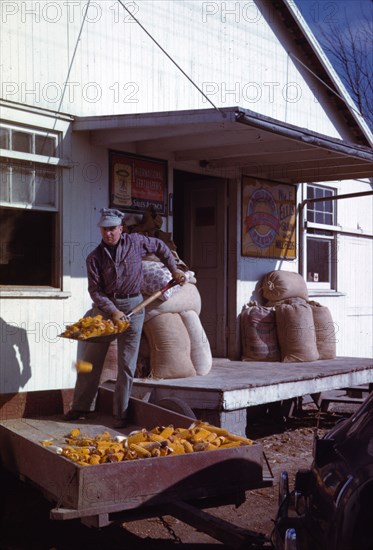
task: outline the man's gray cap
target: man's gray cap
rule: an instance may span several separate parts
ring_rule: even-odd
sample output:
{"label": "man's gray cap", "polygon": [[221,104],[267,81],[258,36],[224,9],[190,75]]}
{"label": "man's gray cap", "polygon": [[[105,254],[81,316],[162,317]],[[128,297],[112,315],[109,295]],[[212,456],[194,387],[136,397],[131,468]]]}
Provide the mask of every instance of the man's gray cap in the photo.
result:
{"label": "man's gray cap", "polygon": [[101,227],[112,227],[121,225],[123,221],[125,214],[116,209],[103,208],[100,212],[101,212],[101,216],[97,226]]}

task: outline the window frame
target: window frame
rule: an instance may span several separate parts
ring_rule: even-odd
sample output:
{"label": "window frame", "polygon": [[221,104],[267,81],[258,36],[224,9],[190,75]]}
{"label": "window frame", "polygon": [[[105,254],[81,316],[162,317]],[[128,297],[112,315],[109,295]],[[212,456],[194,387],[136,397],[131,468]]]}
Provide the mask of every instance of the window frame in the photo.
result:
{"label": "window frame", "polygon": [[[9,192],[6,200],[0,200],[0,206],[14,210],[30,210],[42,212],[50,212],[56,216],[53,225],[53,242],[51,251],[53,264],[50,285],[20,284],[0,284],[1,297],[8,297],[29,295],[45,295],[49,293],[60,296],[62,295],[63,281],[62,258],[59,251],[62,231],[61,225],[62,168],[66,163],[58,156],[43,155],[35,152],[40,144],[36,145],[38,136],[43,136],[54,140],[55,146],[49,145],[48,153],[59,155],[61,148],[61,132],[47,129],[2,122],[0,128],[8,130],[8,136],[4,141],[5,148],[0,148],[1,163],[9,175],[4,178],[9,187]],[[30,201],[14,201],[11,194],[12,176],[17,168],[21,170],[26,169],[31,171],[30,190],[32,194]],[[35,199],[37,183],[37,174],[44,170],[54,175],[54,189],[51,195],[53,204],[35,204]],[[31,151],[23,152],[13,148],[12,137],[16,131],[30,135]]]}
{"label": "window frame", "polygon": [[[36,156],[40,156],[46,158],[59,158],[60,148],[60,132],[37,128],[35,127],[26,127],[22,125],[0,122],[0,131],[3,129],[8,131],[8,147],[0,147],[0,149],[4,155],[4,151],[9,151]],[[35,151],[36,147],[36,137],[44,137],[49,140],[54,139],[55,143],[54,154],[45,154]],[[24,134],[31,137],[31,151],[27,151],[14,147],[14,133]]]}
{"label": "window frame", "polygon": [[[8,194],[9,200],[4,200],[0,198],[0,206],[3,207],[27,209],[32,209],[40,211],[51,211],[58,212],[60,208],[59,183],[61,176],[59,169],[55,166],[45,163],[25,161],[24,162],[9,158],[1,158],[0,165],[5,167],[8,175]],[[53,173],[54,178],[53,201],[49,204],[36,203],[37,187],[37,182],[41,172],[45,172]],[[22,201],[15,199],[11,182],[13,176],[17,171],[22,175],[22,170],[31,174],[31,184],[29,190],[31,196],[31,200]]]}
{"label": "window frame", "polygon": [[[337,255],[338,241],[337,234],[340,228],[337,225],[337,218],[338,214],[337,205],[337,201],[331,198],[325,197],[325,202],[330,202],[332,205],[331,212],[325,213],[332,216],[332,224],[322,223],[308,220],[309,209],[309,205],[323,203],[322,197],[313,197],[317,202],[308,197],[308,192],[310,188],[317,189],[330,192],[329,197],[337,198],[337,187],[330,187],[311,182],[304,185],[303,191],[306,203],[304,210],[304,229],[306,233],[305,245],[306,249],[302,251],[305,256],[306,271],[304,274],[308,290],[317,291],[337,292]],[[307,278],[309,273],[308,264],[309,240],[318,241],[316,240],[327,242],[330,244],[328,268],[329,276],[330,281],[311,281]],[[318,213],[323,212],[314,208],[314,212]]]}

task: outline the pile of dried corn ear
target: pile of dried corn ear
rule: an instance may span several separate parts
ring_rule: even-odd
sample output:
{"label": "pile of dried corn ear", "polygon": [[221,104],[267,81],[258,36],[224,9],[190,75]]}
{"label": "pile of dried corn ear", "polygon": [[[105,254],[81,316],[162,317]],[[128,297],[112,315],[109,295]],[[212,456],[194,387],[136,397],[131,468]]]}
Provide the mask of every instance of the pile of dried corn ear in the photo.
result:
{"label": "pile of dried corn ear", "polygon": [[107,320],[103,319],[102,315],[98,315],[94,317],[86,316],[75,323],[67,326],[65,331],[61,335],[66,338],[85,340],[93,337],[104,336],[120,333],[125,331],[129,325],[129,321],[119,320],[115,322],[109,319]]}
{"label": "pile of dried corn ear", "polygon": [[[252,440],[233,434],[222,428],[215,427],[200,421],[196,421],[188,428],[175,428],[171,425],[165,427],[158,426],[149,431],[145,429],[134,432],[127,436],[112,436],[108,431],[94,437],[84,436],[78,428],[73,428],[65,439],[66,445],[60,448],[53,447],[59,454],[80,465],[92,465],[137,459],[168,456],[204,451],[209,451],[253,444]],[[46,446],[53,444],[45,440],[42,444]]]}

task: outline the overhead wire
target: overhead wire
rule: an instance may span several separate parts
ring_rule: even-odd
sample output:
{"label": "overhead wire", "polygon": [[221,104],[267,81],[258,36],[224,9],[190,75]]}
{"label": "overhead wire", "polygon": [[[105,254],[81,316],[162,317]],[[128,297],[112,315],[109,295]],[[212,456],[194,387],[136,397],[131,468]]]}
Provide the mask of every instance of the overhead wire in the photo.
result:
{"label": "overhead wire", "polygon": [[[162,46],[145,27],[125,5],[121,0],[117,0],[122,7],[147,35],[177,68],[204,97],[212,106],[216,110],[224,117],[226,117],[225,113],[211,101],[211,100],[203,91],[175,60]],[[61,109],[67,88],[68,83],[74,61],[83,30],[91,0],[88,0],[86,6],[82,22],[75,45],[74,50],[69,66],[67,75],[64,84],[59,105],[57,111],[58,114]],[[296,60],[311,74],[337,97],[347,104],[346,99],[325,82],[300,59],[296,55],[289,51],[288,55]],[[358,110],[348,103],[348,107],[365,120],[359,110]]]}
{"label": "overhead wire", "polygon": [[[212,106],[216,110],[225,118],[226,114],[218,107],[213,102],[175,60],[152,35],[125,5],[122,0],[118,0],[120,5],[156,45],[177,68]],[[66,78],[63,87],[60,101],[56,112],[60,113],[69,81],[69,79],[80,41],[87,15],[91,0],[87,0],[82,22],[74,48],[73,54],[70,61]],[[288,53],[289,57],[296,59],[302,66],[337,97],[343,101],[352,110],[364,120],[365,119],[358,109],[354,108],[351,104],[347,104],[346,99],[325,82],[300,59],[296,55],[289,51]]]}
{"label": "overhead wire", "polygon": [[[63,85],[60,101],[56,111],[54,112],[58,115],[60,113],[65,95],[69,81],[70,76],[72,68],[75,58],[83,30],[84,25],[86,20],[89,7],[91,0],[88,0],[86,6],[83,18],[73,52],[71,59],[69,63],[68,70],[65,81]],[[51,132],[50,130],[45,134],[43,143],[41,149],[43,150],[45,144],[47,139]],[[54,122],[53,126],[51,130],[54,131],[56,127],[57,121],[57,117]]]}
{"label": "overhead wire", "polygon": [[118,0],[121,5],[124,9],[130,16],[140,27],[157,46],[167,57],[178,69],[191,83],[203,96],[213,107],[216,110],[225,118],[226,114],[214,104],[211,100],[203,91],[193,80],[182,68],[173,58],[161,45],[142,24],[125,5],[122,0]]}
{"label": "overhead wire", "polygon": [[62,92],[61,99],[58,108],[57,113],[59,113],[62,106],[69,79],[74,61],[76,54],[83,30],[84,25],[86,20],[89,7],[91,0],[88,0],[79,32],[75,45],[72,57],[69,66],[66,78]]}

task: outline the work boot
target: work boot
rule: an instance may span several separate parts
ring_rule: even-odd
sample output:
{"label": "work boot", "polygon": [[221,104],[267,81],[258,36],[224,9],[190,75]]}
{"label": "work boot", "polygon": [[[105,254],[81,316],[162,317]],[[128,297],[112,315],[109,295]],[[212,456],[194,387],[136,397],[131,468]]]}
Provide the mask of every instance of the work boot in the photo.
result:
{"label": "work boot", "polygon": [[86,411],[80,411],[72,409],[71,409],[64,415],[63,416],[63,420],[68,421],[75,421],[85,416],[90,412]]}
{"label": "work boot", "polygon": [[128,425],[128,421],[127,418],[123,417],[116,417],[113,424],[113,428],[118,429],[124,428]]}

